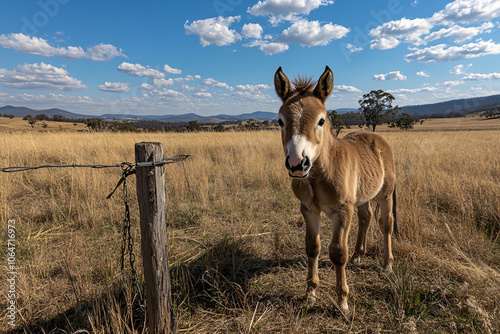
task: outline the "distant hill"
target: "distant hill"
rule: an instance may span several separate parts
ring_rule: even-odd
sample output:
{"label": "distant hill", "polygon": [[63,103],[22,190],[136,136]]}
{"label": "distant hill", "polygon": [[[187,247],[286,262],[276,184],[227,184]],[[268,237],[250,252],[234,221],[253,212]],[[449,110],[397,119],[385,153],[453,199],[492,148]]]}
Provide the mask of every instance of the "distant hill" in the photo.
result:
{"label": "distant hill", "polygon": [[500,106],[500,95],[493,95],[491,96],[452,100],[438,103],[402,107],[402,112],[417,116],[425,115],[430,116],[430,115],[439,114],[444,117],[448,116],[453,113],[457,116],[461,116],[480,111],[494,107]]}
{"label": "distant hill", "polygon": [[[171,122],[182,122],[197,121],[200,123],[217,123],[229,121],[246,121],[250,119],[273,121],[277,119],[277,112],[268,112],[258,111],[251,113],[247,113],[236,115],[221,114],[212,116],[203,116],[192,113],[177,115],[141,115],[119,114],[106,114],[99,116],[82,115],[55,108],[43,110],[36,110],[24,107],[16,107],[8,105],[0,108],[0,114],[8,114],[17,117],[24,117],[30,113],[34,117],[39,114],[45,114],[50,117],[57,115],[72,119],[83,118],[91,118],[96,117],[108,120],[153,120]],[[500,108],[500,95],[493,95],[491,96],[460,99],[430,104],[407,106],[402,107],[402,112],[416,116],[449,117],[457,117],[480,111],[497,107]],[[357,108],[339,108],[335,110],[342,114],[350,112],[358,112]]]}

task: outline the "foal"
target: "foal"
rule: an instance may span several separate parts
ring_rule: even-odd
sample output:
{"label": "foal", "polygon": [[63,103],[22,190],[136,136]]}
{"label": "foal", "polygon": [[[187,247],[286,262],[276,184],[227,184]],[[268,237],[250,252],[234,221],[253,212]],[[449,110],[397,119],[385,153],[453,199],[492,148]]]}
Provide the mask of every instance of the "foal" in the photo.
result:
{"label": "foal", "polygon": [[336,278],[336,288],[340,308],[344,313],[348,312],[347,298],[349,290],[346,280],[345,267],[348,260],[348,237],[354,206],[358,207],[359,229],[355,251],[351,261],[357,263],[366,250],[366,235],[372,215],[370,200],[375,199],[381,206],[380,227],[384,236],[383,266],[385,270],[391,271],[393,260],[391,241],[393,230],[397,233],[397,227],[395,217],[395,169],[392,150],[387,141],[375,133],[359,132],[350,134],[339,140],[333,135],[330,121],[324,104],[333,89],[333,74],[328,65],[315,86],[310,79],[306,80],[300,78],[294,81],[292,87],[289,80],[280,67],[275,74],[274,82],[276,91],[283,103],[280,109],[278,122],[281,127],[283,148],[286,156],[285,165],[292,179],[292,190],[301,203],[301,212],[306,222],[306,251],[308,258],[308,268],[306,297],[312,305],[316,300],[316,289],[319,283],[318,272],[318,260],[320,252],[320,215],[322,211],[331,219],[333,228],[332,239],[329,248],[329,257],[335,266]]}

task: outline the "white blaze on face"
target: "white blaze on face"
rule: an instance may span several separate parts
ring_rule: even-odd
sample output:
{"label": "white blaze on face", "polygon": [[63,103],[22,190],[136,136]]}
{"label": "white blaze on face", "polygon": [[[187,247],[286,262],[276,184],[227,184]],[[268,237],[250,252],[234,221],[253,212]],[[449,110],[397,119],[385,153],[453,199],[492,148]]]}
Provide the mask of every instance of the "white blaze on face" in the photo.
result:
{"label": "white blaze on face", "polygon": [[316,150],[313,146],[304,136],[300,135],[293,135],[290,141],[287,145],[287,153],[289,157],[289,163],[292,167],[299,165],[303,158],[308,157],[310,161],[313,161],[315,156]]}

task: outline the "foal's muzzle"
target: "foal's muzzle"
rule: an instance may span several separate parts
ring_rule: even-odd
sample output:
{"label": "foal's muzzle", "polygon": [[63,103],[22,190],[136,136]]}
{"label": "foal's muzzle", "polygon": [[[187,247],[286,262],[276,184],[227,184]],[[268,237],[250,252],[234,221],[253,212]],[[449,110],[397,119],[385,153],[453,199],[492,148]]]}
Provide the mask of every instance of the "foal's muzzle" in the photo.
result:
{"label": "foal's muzzle", "polygon": [[289,161],[290,157],[291,156],[287,156],[285,160],[285,166],[288,170],[291,177],[303,178],[307,176],[310,170],[312,165],[310,160],[307,156],[302,159],[300,163],[294,166],[291,166]]}

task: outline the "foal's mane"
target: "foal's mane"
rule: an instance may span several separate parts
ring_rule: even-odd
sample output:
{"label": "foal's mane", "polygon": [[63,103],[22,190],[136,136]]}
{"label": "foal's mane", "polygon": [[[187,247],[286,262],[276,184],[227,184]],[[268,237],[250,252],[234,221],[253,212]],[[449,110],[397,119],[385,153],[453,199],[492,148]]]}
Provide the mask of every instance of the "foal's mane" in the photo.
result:
{"label": "foal's mane", "polygon": [[313,82],[313,77],[301,77],[300,74],[297,78],[292,80],[292,84],[294,85],[294,90],[300,94],[305,94],[303,93],[311,92],[315,86],[316,82],[314,80]]}

